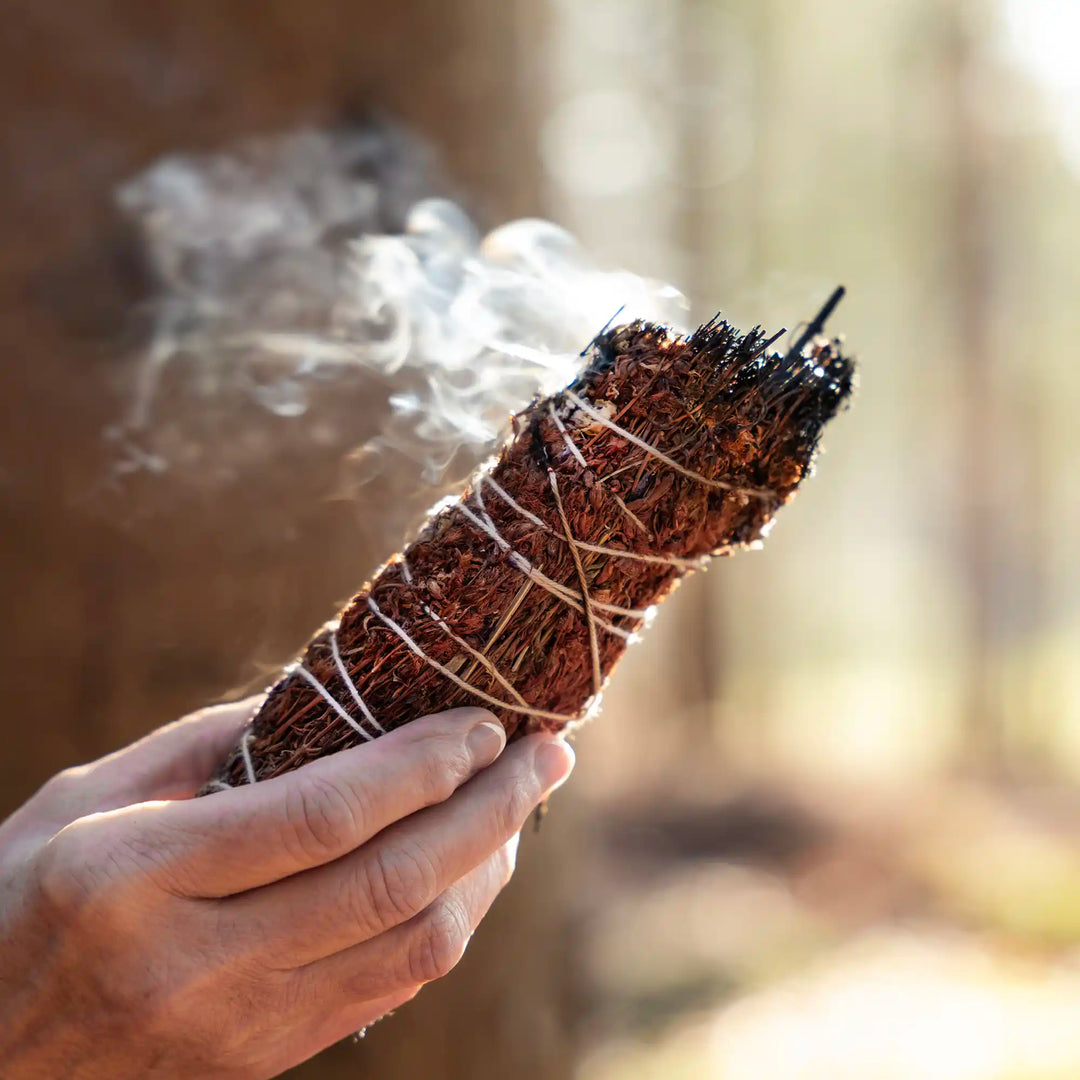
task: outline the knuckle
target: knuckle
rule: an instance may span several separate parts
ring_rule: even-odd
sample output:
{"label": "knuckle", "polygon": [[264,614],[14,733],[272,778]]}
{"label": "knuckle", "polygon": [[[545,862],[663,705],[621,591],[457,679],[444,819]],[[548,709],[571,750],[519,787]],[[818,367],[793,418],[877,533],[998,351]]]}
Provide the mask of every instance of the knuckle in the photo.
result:
{"label": "knuckle", "polygon": [[443,977],[455,967],[463,955],[471,933],[468,917],[462,905],[451,893],[435,901],[423,914],[409,947],[407,977],[410,983],[423,984]]}
{"label": "knuckle", "polygon": [[144,879],[130,857],[125,837],[110,830],[97,829],[76,821],[57,834],[38,852],[36,870],[38,895],[48,916],[58,925],[79,926],[81,932],[92,938],[110,941],[119,933],[129,938],[136,929],[136,912],[154,907],[154,896],[144,888]]}
{"label": "knuckle", "polygon": [[363,910],[357,913],[360,921],[374,922],[377,929],[387,929],[411,918],[424,908],[434,893],[437,881],[437,874],[431,858],[418,847],[400,844],[393,848],[376,850],[363,862],[362,881],[358,891],[359,905]]}
{"label": "knuckle", "polygon": [[245,1078],[270,1075],[258,1067],[271,1017],[278,1015],[284,996],[276,985],[270,993],[264,985],[231,973],[227,979],[216,973],[215,996],[220,1008],[206,1009],[206,979],[187,972],[169,986],[147,986],[137,1002],[130,1006],[131,1021],[144,1036],[174,1047],[190,1071],[187,1075]]}
{"label": "knuckle", "polygon": [[81,794],[85,788],[86,779],[91,767],[83,765],[66,768],[55,774],[45,781],[30,800],[43,807],[50,807],[61,813],[67,813],[70,808],[79,804]]}
{"label": "knuckle", "polygon": [[495,812],[495,826],[499,835],[508,838],[519,831],[536,804],[536,786],[530,775],[521,769],[511,777],[501,799],[497,802]]}
{"label": "knuckle", "polygon": [[514,873],[516,860],[513,852],[505,846],[496,854],[496,872],[500,889],[506,886],[510,881]]}
{"label": "knuckle", "polygon": [[62,834],[57,834],[38,852],[36,860],[36,877],[39,894],[49,909],[67,912],[82,905],[87,895],[84,884],[77,879],[76,868],[70,857],[70,845],[62,840]]}
{"label": "knuckle", "polygon": [[82,767],[77,766],[64,769],[50,777],[42,787],[42,791],[51,795],[66,795],[80,784],[83,775],[86,770]]}
{"label": "knuckle", "polygon": [[94,844],[88,843],[78,822],[66,827],[50,839],[38,853],[36,860],[36,877],[39,894],[49,910],[70,916],[84,909],[101,889],[103,875],[94,866]]}
{"label": "knuckle", "polygon": [[421,766],[421,786],[425,804],[432,805],[447,800],[471,773],[471,761],[460,734],[445,733],[427,740]]}
{"label": "knuckle", "polygon": [[315,775],[304,778],[290,789],[285,801],[285,818],[288,835],[306,859],[320,861],[337,857],[352,849],[363,835],[364,813],[361,800],[357,793],[328,778]]}

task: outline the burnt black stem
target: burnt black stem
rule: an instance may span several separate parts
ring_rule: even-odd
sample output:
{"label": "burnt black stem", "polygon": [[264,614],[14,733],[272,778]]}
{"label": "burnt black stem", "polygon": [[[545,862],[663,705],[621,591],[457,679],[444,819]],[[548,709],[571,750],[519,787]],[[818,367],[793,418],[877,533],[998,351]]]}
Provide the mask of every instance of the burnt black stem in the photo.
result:
{"label": "burnt black stem", "polygon": [[788,331],[786,327],[780,330],[758,347],[751,358],[753,360],[763,355],[768,349],[772,345],[778,340]]}
{"label": "burnt black stem", "polygon": [[788,353],[786,359],[790,360],[800,357],[804,348],[813,338],[824,330],[825,323],[847,292],[844,286],[838,286],[816,316],[806,327],[802,334]]}
{"label": "burnt black stem", "polygon": [[626,306],[624,303],[609,319],[605,325],[594,337],[582,351],[579,356],[584,358],[589,351],[607,332],[618,317],[625,310]]}

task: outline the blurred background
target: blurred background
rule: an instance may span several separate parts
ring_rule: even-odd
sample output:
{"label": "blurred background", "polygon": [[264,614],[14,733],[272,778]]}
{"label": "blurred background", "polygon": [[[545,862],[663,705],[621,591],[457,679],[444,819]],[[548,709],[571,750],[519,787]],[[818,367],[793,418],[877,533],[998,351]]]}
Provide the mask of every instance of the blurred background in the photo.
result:
{"label": "blurred background", "polygon": [[0,811],[10,811],[56,769],[101,754],[182,713],[267,679],[397,543],[405,516],[429,502],[417,468],[360,487],[343,463],[382,424],[387,395],[359,374],[314,390],[303,417],[179,364],[157,389],[164,442],[177,422],[176,454],[119,470],[115,428],[135,397],[156,310],[144,250],[116,204],[116,190],[167,152],[213,153],[247,136],[349,124],[368,133],[360,167],[380,196],[365,219],[375,231],[399,230],[410,202],[427,193],[453,194],[483,226],[536,214],[572,229],[600,261],[678,284],[701,319],[720,308],[738,325],[794,326],[841,281],[850,291],[834,322],[862,363],[856,406],[828,429],[818,473],[780,520],[765,550],[722,562],[680,591],[618,672],[601,718],[578,736],[579,765],[458,971],[356,1044],[341,1044],[293,1073],[299,1077],[801,1080],[1053,1080],[1080,1075],[1080,505],[1077,341],[1080,225],[1080,5],[1067,0],[507,0],[178,2],[7,0],[0,7],[0,204],[5,242],[0,250],[0,586],[4,594]]}

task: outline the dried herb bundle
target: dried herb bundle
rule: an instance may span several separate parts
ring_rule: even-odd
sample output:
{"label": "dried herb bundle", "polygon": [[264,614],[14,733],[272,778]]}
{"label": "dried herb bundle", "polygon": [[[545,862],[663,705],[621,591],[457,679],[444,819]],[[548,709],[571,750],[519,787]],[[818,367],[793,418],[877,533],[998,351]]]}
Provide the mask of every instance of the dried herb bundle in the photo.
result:
{"label": "dried herb bundle", "polygon": [[484,704],[494,711],[512,735],[539,728],[558,729],[583,717],[650,609],[706,558],[753,543],[809,470],[821,430],[850,393],[853,369],[836,342],[817,336],[840,291],[786,356],[767,352],[771,343],[758,328],[744,336],[718,318],[686,338],[640,321],[601,334],[591,346],[587,366],[567,389],[524,410],[494,466],[475,475],[461,499],[434,512],[414,542],[384,565],[332,624],[320,631],[271,691],[242,740],[206,790],[274,776],[430,713],[457,705]]}

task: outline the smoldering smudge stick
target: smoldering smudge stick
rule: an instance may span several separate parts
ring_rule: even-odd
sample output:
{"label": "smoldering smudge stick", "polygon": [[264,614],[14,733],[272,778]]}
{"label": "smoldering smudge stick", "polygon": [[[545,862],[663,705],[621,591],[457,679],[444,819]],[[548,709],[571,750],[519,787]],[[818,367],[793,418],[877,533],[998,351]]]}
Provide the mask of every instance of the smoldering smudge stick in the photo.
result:
{"label": "smoldering smudge stick", "polygon": [[321,630],[272,688],[241,741],[204,792],[270,777],[389,731],[419,716],[460,705],[483,704],[496,714],[512,737],[530,730],[572,727],[594,709],[612,669],[645,624],[654,605],[712,556],[727,554],[760,540],[778,508],[791,499],[811,466],[823,426],[849,398],[854,365],[820,332],[843,291],[838,290],[786,355],[773,352],[760,328],[743,335],[718,318],[685,338],[655,324],[637,322],[604,332],[592,343],[585,368],[569,387],[530,406],[515,418],[515,431],[492,466],[477,473],[462,496],[433,512],[414,541],[382,567],[332,623]]}

